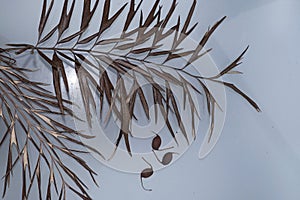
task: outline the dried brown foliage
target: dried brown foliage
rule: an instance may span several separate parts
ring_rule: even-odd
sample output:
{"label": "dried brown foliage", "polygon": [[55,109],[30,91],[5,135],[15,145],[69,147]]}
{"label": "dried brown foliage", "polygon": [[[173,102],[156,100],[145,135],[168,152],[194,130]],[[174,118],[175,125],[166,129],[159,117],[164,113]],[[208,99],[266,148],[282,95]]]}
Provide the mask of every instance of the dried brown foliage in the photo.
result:
{"label": "dried brown foliage", "polygon": [[[59,199],[65,199],[66,189],[70,189],[82,199],[91,199],[86,191],[87,187],[78,176],[61,162],[58,151],[67,155],[88,171],[92,177],[96,174],[77,154],[83,152],[68,148],[65,144],[66,140],[79,146],[86,146],[73,135],[83,135],[55,120],[52,115],[68,115],[76,118],[68,106],[71,102],[64,100],[62,91],[63,87],[69,93],[69,83],[65,68],[68,64],[75,70],[80,88],[87,121],[91,126],[91,109],[97,110],[96,102],[100,102],[99,111],[101,117],[105,114],[105,122],[114,114],[122,123],[116,143],[116,151],[122,139],[124,139],[128,153],[132,155],[130,141],[131,135],[130,124],[132,119],[136,119],[135,110],[137,100],[141,103],[145,116],[150,119],[149,109],[150,101],[155,103],[155,121],[160,111],[163,117],[169,132],[176,142],[174,128],[170,122],[170,115],[174,115],[178,126],[186,141],[190,143],[188,135],[196,136],[195,117],[199,117],[194,100],[191,95],[192,91],[200,94],[199,88],[203,89],[206,99],[207,109],[211,118],[211,130],[214,123],[214,110],[217,103],[210,90],[206,85],[205,80],[213,81],[224,85],[240,95],[259,112],[259,107],[255,102],[232,83],[221,81],[221,77],[232,72],[240,63],[248,48],[235,60],[219,73],[212,77],[203,77],[197,74],[192,74],[186,70],[210,51],[203,48],[209,39],[223,21],[225,17],[216,22],[200,39],[198,45],[193,49],[182,49],[181,45],[193,31],[198,24],[190,24],[196,8],[196,0],[194,0],[185,19],[178,17],[177,23],[170,25],[171,19],[175,17],[175,10],[178,2],[174,0],[166,12],[162,14],[161,0],[156,0],[147,15],[141,11],[142,0],[138,2],[132,0],[121,6],[115,11],[111,11],[112,0],[95,1],[87,0],[83,1],[81,13],[81,21],[75,34],[70,32],[69,28],[74,16],[75,0],[64,0],[63,6],[59,20],[54,27],[49,27],[49,18],[53,12],[54,0],[44,0],[38,30],[38,39],[36,45],[24,44],[9,44],[10,48],[1,51],[0,83],[1,97],[0,102],[1,120],[5,126],[5,130],[1,132],[1,144],[9,142],[7,165],[7,171],[5,175],[4,194],[9,185],[12,169],[17,164],[23,164],[23,199],[27,198],[35,181],[39,190],[39,198],[43,199],[40,171],[41,163],[48,167],[49,173],[46,198],[51,199],[51,188],[54,188]],[[27,51],[38,54],[52,69],[53,88],[55,92],[54,96],[43,88],[43,83],[33,82],[25,78],[24,69],[16,67],[13,59],[9,56],[11,52],[21,54]],[[187,132],[180,113],[178,102],[172,89],[173,85],[183,89],[185,108],[189,107],[192,118],[192,133]],[[104,33],[108,31],[125,12],[125,19],[122,25],[121,34],[116,37],[104,38]],[[152,100],[146,97],[145,90],[139,81],[141,78],[151,86],[152,94]],[[93,19],[100,22],[98,31],[88,35],[89,26]],[[31,160],[27,150],[30,144],[39,156],[35,162]],[[185,62],[180,67],[169,65],[170,61],[184,58]],[[168,164],[172,159],[173,153],[168,153],[163,159],[163,164]],[[149,168],[141,174],[141,178],[146,178],[152,175],[153,171]],[[101,3],[103,3],[100,20],[94,16]],[[171,47],[164,47],[164,39],[172,39]],[[67,175],[78,188],[73,187],[64,179]],[[103,106],[106,101],[109,106],[108,112],[103,114]],[[25,137],[25,143],[19,144],[19,138],[22,133]],[[91,69],[95,69],[99,73],[97,78],[91,73]],[[15,159],[11,156],[14,147],[18,155]],[[102,51],[103,47],[111,44],[110,50]],[[191,79],[198,81],[198,87],[191,83]],[[96,88],[97,96],[92,95],[92,88]],[[57,181],[60,177],[61,188],[57,186]],[[139,18],[139,23],[135,25],[134,18]],[[131,86],[126,85],[125,80],[130,80]],[[164,85],[160,84],[157,79],[164,80]],[[169,73],[170,69],[174,70],[177,75]],[[158,149],[161,143],[153,145]],[[55,38],[55,43],[48,42]],[[26,185],[29,179],[30,184]]]}
{"label": "dried brown foliage", "polygon": [[[87,146],[80,141],[77,136],[90,138],[56,120],[60,116],[65,115],[59,110],[72,117],[76,117],[68,106],[72,102],[62,99],[63,105],[60,105],[55,96],[47,90],[43,89],[44,83],[34,82],[25,77],[33,71],[26,69],[16,67],[15,60],[9,56],[5,50],[1,49],[0,56],[0,88],[1,94],[0,99],[1,135],[0,142],[1,152],[7,151],[6,170],[4,177],[4,184],[3,197],[5,196],[7,188],[10,184],[14,169],[19,164],[22,169],[22,198],[27,199],[31,191],[33,184],[37,184],[38,191],[40,200],[46,195],[47,200],[51,198],[53,190],[61,199],[65,199],[66,190],[71,189],[81,197],[88,198],[87,189],[86,185],[81,181],[79,176],[70,168],[62,162],[62,157],[66,155],[72,159],[86,170],[93,179],[96,174],[81,157],[79,154],[87,153],[85,148],[98,152],[92,148]],[[47,191],[44,195],[42,188],[46,186]],[[71,149],[74,145],[78,149]],[[42,175],[42,171],[47,172]]]}

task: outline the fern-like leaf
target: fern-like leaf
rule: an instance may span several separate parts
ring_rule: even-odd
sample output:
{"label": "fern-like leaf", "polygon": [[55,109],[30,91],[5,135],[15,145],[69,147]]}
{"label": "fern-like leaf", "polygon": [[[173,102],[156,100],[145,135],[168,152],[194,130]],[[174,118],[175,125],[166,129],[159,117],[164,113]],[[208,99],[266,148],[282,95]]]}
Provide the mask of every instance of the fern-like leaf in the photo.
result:
{"label": "fern-like leaf", "polygon": [[[116,141],[116,148],[110,159],[112,159],[123,137],[129,156],[133,155],[130,143],[131,133],[130,126],[131,120],[139,118],[135,113],[135,106],[139,100],[147,118],[153,118],[149,113],[149,106],[152,101],[156,104],[154,120],[158,121],[158,113],[162,115],[171,136],[178,145],[174,128],[170,116],[174,115],[178,126],[187,143],[191,143],[190,136],[196,139],[195,117],[200,117],[196,107],[196,101],[191,97],[191,92],[201,93],[200,88],[204,91],[208,111],[211,118],[211,135],[214,127],[214,112],[218,103],[207,86],[206,80],[221,84],[239,94],[251,104],[256,110],[260,111],[258,105],[249,97],[233,84],[222,81],[221,77],[231,73],[240,63],[248,48],[236,59],[218,74],[211,77],[204,77],[197,74],[191,74],[187,69],[194,66],[196,62],[212,50],[204,48],[211,36],[217,29],[226,17],[221,18],[200,38],[196,47],[189,49],[181,47],[197,26],[197,23],[191,24],[197,1],[194,0],[185,19],[174,14],[177,6],[177,0],[173,1],[163,18],[161,0],[155,0],[148,14],[144,14],[141,8],[142,0],[138,2],[133,0],[121,6],[115,12],[111,11],[112,0],[104,0],[101,19],[96,18],[95,13],[102,1],[97,0],[92,4],[91,0],[82,1],[81,19],[78,29],[75,33],[69,33],[69,27],[74,17],[75,0],[70,1],[64,0],[63,6],[59,20],[55,26],[49,28],[49,19],[55,1],[44,0],[39,24],[37,44],[11,44],[5,51],[20,54],[27,51],[38,54],[52,69],[52,74],[55,96],[49,94],[41,88],[40,84],[31,82],[20,75],[21,69],[14,68],[9,57],[4,56],[4,49],[1,56],[3,65],[1,73],[5,79],[1,83],[2,103],[1,114],[3,110],[8,114],[0,116],[6,127],[3,141],[9,140],[10,144],[8,153],[7,172],[5,179],[5,189],[9,182],[9,175],[13,165],[11,150],[13,146],[17,145],[18,159],[26,163],[28,149],[26,145],[33,143],[39,155],[34,172],[31,176],[31,185],[36,176],[41,197],[40,160],[45,160],[50,171],[48,187],[51,191],[51,184],[55,183],[53,167],[59,169],[58,176],[63,180],[63,176],[59,171],[66,173],[76,185],[77,189],[62,180],[62,190],[56,194],[61,198],[65,198],[65,191],[67,187],[83,199],[89,198],[84,185],[73,171],[71,171],[60,161],[56,151],[62,151],[73,158],[93,176],[94,172],[77,156],[68,149],[62,140],[68,140],[80,146],[86,146],[76,139],[71,139],[70,134],[80,134],[74,130],[67,127],[49,117],[45,113],[62,115],[66,113],[74,116],[67,106],[71,102],[65,101],[62,92],[62,86],[69,92],[69,85],[65,68],[67,64],[73,67],[76,73],[86,114],[86,119],[90,126],[92,120],[91,109],[97,110],[97,102],[99,101],[99,116],[105,115],[105,123],[114,113],[121,122],[121,126]],[[184,108],[189,107],[192,118],[191,124],[192,133],[187,132],[172,88],[176,86],[182,89],[184,96]],[[27,137],[26,144],[22,147],[18,146],[18,134],[14,127],[17,122],[24,128],[20,133],[35,134],[37,138]],[[119,20],[124,13],[126,17],[122,23],[120,34],[115,36],[105,37],[105,33]],[[146,89],[141,86],[141,79],[148,84],[152,93],[152,98],[145,98]],[[89,28],[93,21],[99,22],[99,30],[89,35]],[[106,101],[109,106],[108,112],[103,114],[103,106]],[[22,94],[23,88],[34,95],[30,96]],[[182,57],[185,61],[178,66],[173,65],[174,61],[182,61]],[[33,104],[37,104],[44,109],[33,109]],[[50,44],[50,39],[56,37],[56,44]],[[171,19],[177,17],[176,24],[170,24]],[[21,112],[16,102],[24,104]],[[25,187],[23,197],[27,197],[29,192]],[[91,88],[96,88],[97,95],[93,96]],[[164,43],[167,39],[172,42],[169,47]],[[55,107],[59,111],[55,112],[48,105]],[[98,71],[98,76],[94,77],[93,70]],[[52,143],[53,139],[58,143],[58,147]],[[134,18],[139,18],[139,22],[135,24]],[[47,192],[47,198],[51,197],[51,192]],[[45,27],[51,31],[45,33]],[[28,166],[24,164],[24,173]],[[126,87],[126,83],[130,83],[130,87]],[[20,117],[22,111],[25,116]],[[198,82],[196,86],[192,81]],[[105,47],[111,48],[104,51]],[[52,140],[47,138],[51,136]]]}

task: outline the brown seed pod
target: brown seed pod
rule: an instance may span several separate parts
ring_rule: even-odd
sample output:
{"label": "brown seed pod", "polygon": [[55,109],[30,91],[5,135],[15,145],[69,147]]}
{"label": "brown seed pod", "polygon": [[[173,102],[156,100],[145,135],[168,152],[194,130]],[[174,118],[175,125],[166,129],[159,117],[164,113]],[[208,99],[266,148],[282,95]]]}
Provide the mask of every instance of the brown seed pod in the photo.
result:
{"label": "brown seed pod", "polygon": [[148,178],[153,175],[153,169],[151,168],[147,168],[143,170],[140,175],[141,183],[142,186],[144,190],[148,191],[152,191],[152,189],[148,189],[144,187],[142,179],[144,178]]}
{"label": "brown seed pod", "polygon": [[148,189],[144,187],[143,180],[141,179],[146,178],[148,178],[152,176],[154,172],[153,171],[152,165],[143,158],[142,159],[151,167],[149,168],[145,168],[140,174],[141,185],[144,190],[147,191],[152,191],[152,189]]}
{"label": "brown seed pod", "polygon": [[156,136],[153,138],[152,143],[152,149],[155,150],[159,150],[160,147],[162,142],[161,138],[157,133]]}
{"label": "brown seed pod", "polygon": [[164,155],[161,163],[164,165],[166,165],[170,164],[173,158],[173,156],[174,152],[169,152]]}
{"label": "brown seed pod", "polygon": [[152,143],[152,149],[156,151],[162,151],[174,148],[173,146],[162,149],[160,149],[162,142],[161,137],[156,133],[155,132],[156,136],[153,138]]}
{"label": "brown seed pod", "polygon": [[175,152],[169,152],[165,154],[164,155],[161,161],[153,150],[153,152],[157,160],[163,165],[167,165],[171,163],[173,159],[173,154],[179,154]]}

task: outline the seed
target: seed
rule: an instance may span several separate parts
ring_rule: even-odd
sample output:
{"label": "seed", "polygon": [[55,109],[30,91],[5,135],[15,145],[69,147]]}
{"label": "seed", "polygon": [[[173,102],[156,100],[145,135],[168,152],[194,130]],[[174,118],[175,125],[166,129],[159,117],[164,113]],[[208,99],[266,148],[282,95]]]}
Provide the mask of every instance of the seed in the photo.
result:
{"label": "seed", "polygon": [[142,158],[150,167],[151,168],[146,168],[141,172],[140,176],[141,184],[142,188],[146,191],[152,191],[152,189],[148,189],[144,187],[143,180],[143,178],[148,178],[152,176],[154,172],[153,171],[152,165],[143,158]]}
{"label": "seed", "polygon": [[164,155],[161,161],[153,150],[153,152],[157,160],[163,165],[167,165],[171,163],[173,158],[173,154],[179,154],[175,152],[169,152],[165,154]]}
{"label": "seed", "polygon": [[173,153],[171,152],[169,152],[164,155],[161,163],[164,165],[168,165],[170,162],[171,164],[171,162],[173,158]]}
{"label": "seed", "polygon": [[147,168],[143,170],[141,174],[141,177],[144,178],[148,178],[153,175],[153,171],[152,168]]}
{"label": "seed", "polygon": [[157,150],[159,150],[160,147],[162,142],[161,137],[157,134],[156,133],[156,137],[153,138],[152,143],[152,149]]}

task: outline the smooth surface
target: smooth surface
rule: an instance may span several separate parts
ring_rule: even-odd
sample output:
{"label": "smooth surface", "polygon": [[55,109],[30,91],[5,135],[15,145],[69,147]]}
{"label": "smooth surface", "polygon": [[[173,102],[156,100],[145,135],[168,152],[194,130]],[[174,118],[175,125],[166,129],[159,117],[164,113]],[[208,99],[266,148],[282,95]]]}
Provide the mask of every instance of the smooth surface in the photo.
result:
{"label": "smooth surface", "polygon": [[[250,1],[232,0],[200,0],[197,6],[197,13],[193,20],[201,23],[192,37],[196,39],[201,36],[207,27],[225,15],[229,16],[212,38],[207,47],[213,47],[214,51],[211,55],[218,66],[224,67],[239,55],[248,44],[250,48],[238,70],[244,71],[244,75],[233,75],[228,78],[258,102],[263,112],[258,114],[241,98],[231,91],[227,92],[228,103],[226,123],[221,138],[210,155],[203,160],[198,160],[198,153],[200,142],[196,142],[183,156],[171,166],[158,172],[150,179],[144,181],[146,187],[153,188],[153,192],[145,192],[140,186],[139,176],[120,172],[110,169],[91,159],[93,166],[99,174],[100,188],[90,187],[90,193],[96,199],[129,199],[133,200],[144,199],[170,199],[179,200],[183,199],[196,200],[200,199],[213,200],[264,200],[268,199],[277,200],[296,200],[300,198],[300,136],[299,130],[300,108],[299,76],[300,68],[299,42],[300,28],[299,17],[300,0],[254,0]],[[0,42],[35,42],[36,36],[36,29],[40,12],[40,5],[33,0],[1,0],[0,15],[0,25],[1,29]],[[19,199],[20,194],[15,192],[17,174],[13,179],[13,184],[6,199]],[[187,1],[179,1],[178,11],[187,10]],[[1,174],[3,174],[3,163],[1,162]],[[168,5],[167,0],[164,4]]]}

